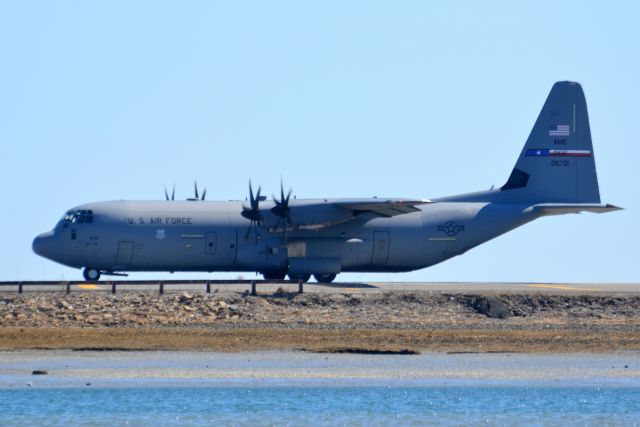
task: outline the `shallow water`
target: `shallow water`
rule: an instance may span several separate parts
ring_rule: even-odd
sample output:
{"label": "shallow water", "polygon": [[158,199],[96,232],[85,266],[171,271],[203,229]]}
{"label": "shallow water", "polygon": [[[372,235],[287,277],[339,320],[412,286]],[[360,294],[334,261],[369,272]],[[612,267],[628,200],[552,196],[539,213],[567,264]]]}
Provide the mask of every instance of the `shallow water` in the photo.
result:
{"label": "shallow water", "polygon": [[[628,352],[600,354],[576,353],[554,354],[451,354],[425,352],[416,356],[324,354],[297,352],[214,353],[210,352],[116,352],[19,351],[0,353],[0,426],[27,425],[196,425],[474,425],[480,423],[491,425],[640,425],[640,352]],[[48,375],[32,375],[32,370],[46,370]]]}
{"label": "shallow water", "polygon": [[297,385],[273,387],[205,387],[45,388],[0,389],[0,425],[68,425],[78,424],[96,426],[119,425],[152,425],[161,424],[202,426],[209,425],[390,425],[468,425],[481,423],[495,425],[640,425],[640,387],[536,387],[504,386],[481,387],[469,386],[338,386],[310,386]]}

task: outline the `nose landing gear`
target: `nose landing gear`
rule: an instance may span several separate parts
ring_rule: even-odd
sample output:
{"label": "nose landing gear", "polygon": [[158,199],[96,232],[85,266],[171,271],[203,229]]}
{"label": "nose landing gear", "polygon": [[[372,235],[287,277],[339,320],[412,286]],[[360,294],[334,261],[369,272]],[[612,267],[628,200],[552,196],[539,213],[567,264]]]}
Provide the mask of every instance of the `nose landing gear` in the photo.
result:
{"label": "nose landing gear", "polygon": [[100,279],[101,273],[99,270],[93,268],[87,267],[83,270],[83,277],[84,277],[86,281],[97,281]]}

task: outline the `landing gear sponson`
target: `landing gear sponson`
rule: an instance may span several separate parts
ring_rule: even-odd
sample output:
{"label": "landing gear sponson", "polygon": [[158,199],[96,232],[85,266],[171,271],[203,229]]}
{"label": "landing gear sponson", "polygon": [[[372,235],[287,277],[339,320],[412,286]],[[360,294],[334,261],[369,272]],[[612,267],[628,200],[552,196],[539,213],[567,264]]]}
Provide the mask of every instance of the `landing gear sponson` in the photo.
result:
{"label": "landing gear sponson", "polygon": [[[101,271],[87,266],[83,271],[83,276],[86,281],[94,282],[99,280],[101,276]],[[262,274],[265,280],[283,280],[288,273],[281,271],[270,271],[268,272],[263,272]],[[331,283],[336,278],[336,274],[313,274],[314,277],[318,283]],[[290,280],[294,281],[298,281],[300,280],[305,283],[309,281],[311,274],[297,274],[289,273],[288,275]]]}

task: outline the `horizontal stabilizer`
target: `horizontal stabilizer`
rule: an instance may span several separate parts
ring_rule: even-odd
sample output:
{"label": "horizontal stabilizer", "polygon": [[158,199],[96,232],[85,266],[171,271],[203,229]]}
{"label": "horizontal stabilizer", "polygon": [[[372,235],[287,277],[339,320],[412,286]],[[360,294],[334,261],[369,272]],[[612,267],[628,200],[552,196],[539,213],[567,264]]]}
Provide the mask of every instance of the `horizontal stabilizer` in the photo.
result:
{"label": "horizontal stabilizer", "polygon": [[589,204],[585,203],[571,204],[562,204],[549,203],[545,204],[537,204],[526,209],[526,211],[538,213],[545,216],[558,215],[573,213],[587,212],[598,213],[605,213],[623,209],[624,208],[609,204]]}

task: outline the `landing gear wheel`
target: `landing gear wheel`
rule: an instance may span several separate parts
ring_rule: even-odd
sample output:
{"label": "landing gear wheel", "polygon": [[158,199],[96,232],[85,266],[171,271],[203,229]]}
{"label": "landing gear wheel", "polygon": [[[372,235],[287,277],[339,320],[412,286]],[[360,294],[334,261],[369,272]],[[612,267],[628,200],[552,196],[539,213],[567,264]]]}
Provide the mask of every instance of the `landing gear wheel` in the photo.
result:
{"label": "landing gear wheel", "polygon": [[86,281],[98,281],[100,278],[101,274],[99,270],[92,268],[86,267],[83,271],[83,277],[84,277]]}
{"label": "landing gear wheel", "polygon": [[264,271],[266,272],[262,272],[262,274],[265,280],[284,280],[286,273],[285,271]]}
{"label": "landing gear wheel", "polygon": [[311,274],[296,274],[288,273],[289,279],[293,281],[301,281],[304,283],[308,282],[311,276]]}
{"label": "landing gear wheel", "polygon": [[326,284],[330,283],[336,278],[336,274],[314,274],[314,277],[318,283],[326,283]]}

